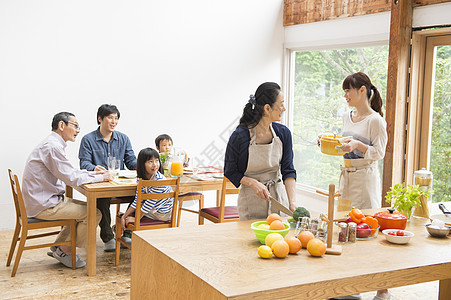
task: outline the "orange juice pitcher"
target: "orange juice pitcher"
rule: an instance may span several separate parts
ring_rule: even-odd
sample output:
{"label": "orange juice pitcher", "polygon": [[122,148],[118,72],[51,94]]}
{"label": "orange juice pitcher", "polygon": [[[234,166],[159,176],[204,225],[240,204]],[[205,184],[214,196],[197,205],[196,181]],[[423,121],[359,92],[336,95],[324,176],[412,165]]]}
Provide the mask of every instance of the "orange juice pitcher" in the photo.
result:
{"label": "orange juice pitcher", "polygon": [[175,177],[181,177],[183,174],[183,163],[184,157],[182,158],[180,153],[176,152],[171,157],[169,163],[169,172],[170,176]]}

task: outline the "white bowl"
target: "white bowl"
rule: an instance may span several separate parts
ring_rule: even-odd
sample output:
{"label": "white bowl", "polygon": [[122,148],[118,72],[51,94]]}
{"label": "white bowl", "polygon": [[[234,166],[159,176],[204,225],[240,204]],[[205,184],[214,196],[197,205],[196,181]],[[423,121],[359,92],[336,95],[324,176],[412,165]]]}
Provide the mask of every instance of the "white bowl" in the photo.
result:
{"label": "white bowl", "polygon": [[[414,235],[415,234],[409,231],[396,229],[386,229],[382,231],[387,241],[396,244],[407,244]],[[404,234],[404,236],[402,236],[390,235],[389,232],[395,233],[395,235],[398,231],[402,231]]]}

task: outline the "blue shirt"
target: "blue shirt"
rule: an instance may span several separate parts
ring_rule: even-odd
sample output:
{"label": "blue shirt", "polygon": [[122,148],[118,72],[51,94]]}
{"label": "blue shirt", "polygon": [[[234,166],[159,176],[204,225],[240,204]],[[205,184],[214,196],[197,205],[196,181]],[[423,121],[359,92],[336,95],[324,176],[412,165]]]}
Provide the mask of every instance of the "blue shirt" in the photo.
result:
{"label": "blue shirt", "polygon": [[113,131],[110,141],[107,143],[101,134],[99,129],[87,134],[82,138],[79,152],[80,168],[90,171],[94,170],[95,166],[99,165],[104,167],[106,170],[108,167],[107,158],[110,156],[121,160],[121,169],[124,169],[124,165],[131,170],[136,170],[136,157],[132,148],[131,143],[127,135],[117,131]]}
{"label": "blue shirt", "polygon": [[[240,187],[240,182],[246,171],[248,165],[250,137],[249,129],[245,128],[239,127],[232,134],[229,139],[226,150],[224,168],[224,176],[228,178],[236,187]],[[280,162],[280,170],[282,175],[282,179],[284,180],[289,177],[296,179],[296,170],[294,169],[293,160],[292,140],[291,131],[284,125],[277,123],[271,123],[276,134],[280,139],[283,145],[283,149],[282,158]]]}
{"label": "blue shirt", "polygon": [[[142,204],[141,211],[146,214],[152,210],[157,212],[161,214],[166,214],[172,212],[174,198],[163,198],[165,199],[149,200],[145,200]],[[170,186],[164,186],[162,187],[142,187],[142,194],[163,193],[169,193],[173,191]],[[158,171],[150,180],[162,180],[167,179]],[[137,192],[135,198],[131,206],[132,208],[136,209],[137,197]],[[139,179],[136,180],[139,181]]]}

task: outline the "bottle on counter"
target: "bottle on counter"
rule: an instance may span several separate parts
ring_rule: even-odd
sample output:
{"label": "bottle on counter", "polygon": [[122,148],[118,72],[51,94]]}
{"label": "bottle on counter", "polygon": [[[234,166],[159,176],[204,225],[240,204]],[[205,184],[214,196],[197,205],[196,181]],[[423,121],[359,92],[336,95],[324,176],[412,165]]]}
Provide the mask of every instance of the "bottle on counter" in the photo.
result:
{"label": "bottle on counter", "polygon": [[[414,172],[414,184],[419,185],[420,189],[427,190],[432,190],[433,176],[432,172],[423,168]],[[420,205],[415,207],[413,213],[414,217],[424,218],[428,218],[430,214],[430,209],[432,202],[432,194],[427,198],[421,195],[420,200]]]}
{"label": "bottle on counter", "polygon": [[338,242],[341,243],[346,243],[348,234],[348,223],[343,222],[339,222],[338,224],[339,228],[338,235]]}
{"label": "bottle on counter", "polygon": [[348,225],[348,242],[353,243],[356,241],[356,230],[357,224],[353,222],[350,222]]}

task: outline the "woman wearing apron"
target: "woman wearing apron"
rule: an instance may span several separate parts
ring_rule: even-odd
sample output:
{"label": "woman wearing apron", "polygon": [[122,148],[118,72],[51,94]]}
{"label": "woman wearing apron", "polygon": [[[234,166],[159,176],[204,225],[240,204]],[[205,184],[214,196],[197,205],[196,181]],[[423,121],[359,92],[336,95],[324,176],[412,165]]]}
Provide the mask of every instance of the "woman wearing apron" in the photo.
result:
{"label": "woman wearing apron", "polygon": [[[381,207],[381,199],[380,176],[378,169],[378,161],[384,158],[387,141],[386,123],[383,118],[382,107],[382,99],[377,89],[371,82],[370,78],[362,72],[358,72],[347,77],[343,82],[342,87],[345,92],[344,96],[349,106],[356,108],[343,116],[343,136],[352,136],[352,138],[345,141],[346,145],[342,147],[343,151],[348,152],[344,156],[344,164],[341,169],[339,189],[343,199],[351,201],[351,206],[361,209],[374,208]],[[386,289],[379,290],[373,300],[390,299],[392,295]],[[360,295],[351,295],[349,296],[339,297],[334,299],[361,299]]]}
{"label": "woman wearing apron", "polygon": [[253,96],[252,94],[245,107],[237,129],[232,134],[228,142],[225,156],[224,175],[237,187],[241,186],[238,198],[238,208],[240,220],[264,219],[272,212],[281,214],[279,210],[271,207],[269,195],[292,211],[296,210],[295,186],[296,172],[293,165],[292,136],[290,130],[285,126],[276,122],[281,120],[281,114],[285,111],[283,94],[278,84],[269,82],[260,85]]}

